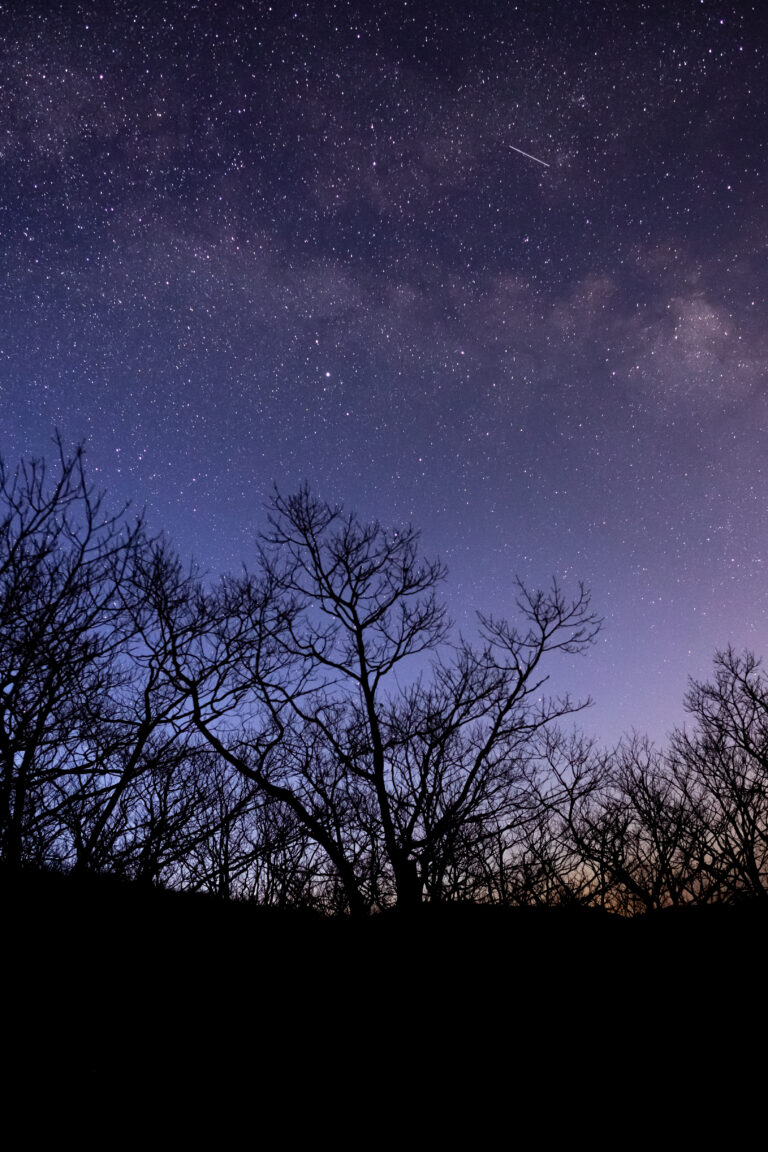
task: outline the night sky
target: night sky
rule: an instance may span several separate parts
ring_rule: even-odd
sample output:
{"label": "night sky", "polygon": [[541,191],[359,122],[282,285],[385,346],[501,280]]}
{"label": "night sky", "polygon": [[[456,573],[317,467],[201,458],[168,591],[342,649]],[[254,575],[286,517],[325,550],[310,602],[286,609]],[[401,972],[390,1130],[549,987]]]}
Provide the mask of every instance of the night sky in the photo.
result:
{"label": "night sky", "polygon": [[707,676],[714,649],[730,642],[768,656],[767,535],[768,27],[762,5],[703,3],[276,3],[3,3],[0,229],[3,245],[0,327],[0,451],[6,460],[48,452],[56,427],[70,446],[86,438],[90,473],[115,504],[129,498],[213,575],[249,559],[273,482],[289,493],[307,478],[321,496],[391,524],[411,521],[450,568],[445,593],[456,625],[472,635],[474,610],[513,613],[515,573],[531,584],[587,582],[606,625],[592,653],[564,665],[552,683],[596,698],[582,725],[608,742],[634,727],[660,740],[681,719],[687,676]]}

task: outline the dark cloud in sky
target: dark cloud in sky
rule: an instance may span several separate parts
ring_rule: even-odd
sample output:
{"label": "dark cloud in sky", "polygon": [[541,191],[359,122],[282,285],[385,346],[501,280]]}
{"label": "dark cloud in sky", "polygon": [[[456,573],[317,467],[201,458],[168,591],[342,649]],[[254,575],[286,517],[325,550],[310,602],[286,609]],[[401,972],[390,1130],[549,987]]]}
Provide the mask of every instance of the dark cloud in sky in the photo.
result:
{"label": "dark cloud in sky", "polygon": [[766,144],[765,26],[756,6],[696,2],[644,6],[499,4],[35,4],[4,10],[2,180],[3,284],[0,447],[6,459],[45,450],[55,425],[71,443],[87,436],[91,468],[115,500],[131,497],[214,572],[247,556],[272,480],[291,490],[308,477],[323,495],[393,522],[412,519],[452,571],[447,589],[454,617],[470,630],[473,610],[512,611],[515,572],[529,581],[588,581],[607,624],[597,651],[565,674],[599,703],[585,722],[609,739],[634,724],[659,736],[678,718],[687,674],[706,675],[713,648],[730,640],[767,652],[766,602]]}

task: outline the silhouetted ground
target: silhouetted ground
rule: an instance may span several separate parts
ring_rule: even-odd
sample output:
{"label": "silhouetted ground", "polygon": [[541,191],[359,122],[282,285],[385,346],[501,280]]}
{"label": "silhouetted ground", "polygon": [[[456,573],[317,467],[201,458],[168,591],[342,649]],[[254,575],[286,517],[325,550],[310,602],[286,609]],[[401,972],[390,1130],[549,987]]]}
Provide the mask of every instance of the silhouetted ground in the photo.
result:
{"label": "silhouetted ground", "polygon": [[87,1085],[221,1085],[235,1082],[282,1107],[302,1093],[373,1107],[383,1093],[449,1099],[452,1091],[482,1091],[490,1073],[513,1092],[593,1074],[649,1047],[660,1062],[675,1048],[732,1042],[764,1012],[763,967],[768,920],[762,909],[717,907],[667,911],[629,922],[595,910],[453,906],[425,908],[418,917],[389,912],[360,925],[124,884],[112,878],[27,875],[12,880],[0,877],[5,945],[6,1057],[12,1076]]}

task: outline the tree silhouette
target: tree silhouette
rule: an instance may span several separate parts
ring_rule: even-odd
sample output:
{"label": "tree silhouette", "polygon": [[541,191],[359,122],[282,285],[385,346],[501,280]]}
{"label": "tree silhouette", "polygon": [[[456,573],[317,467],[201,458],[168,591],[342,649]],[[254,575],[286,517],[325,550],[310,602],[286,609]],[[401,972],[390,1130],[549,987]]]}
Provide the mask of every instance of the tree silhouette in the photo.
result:
{"label": "tree silhouette", "polygon": [[[522,769],[532,735],[583,705],[542,697],[542,661],[553,652],[579,653],[591,643],[599,626],[583,589],[569,602],[556,585],[547,593],[531,593],[519,585],[522,628],[481,616],[482,645],[445,647],[449,626],[436,591],[445,574],[442,564],[419,558],[417,533],[411,528],[392,532],[320,501],[305,487],[292,497],[273,496],[269,530],[262,538],[259,570],[206,590],[162,547],[137,577],[146,603],[153,606],[156,621],[146,638],[175,690],[187,694],[197,729],[222,759],[291,811],[336,868],[351,912],[362,914],[374,903],[414,907],[428,894],[438,900],[460,853],[515,820],[521,806]],[[395,674],[409,657],[426,652],[439,654],[430,678],[403,689]]]}
{"label": "tree silhouette", "polygon": [[[454,639],[438,592],[446,573],[441,563],[420,557],[418,533],[410,527],[392,531],[320,500],[306,486],[291,497],[275,492],[255,571],[207,584],[193,568],[185,571],[170,544],[148,538],[141,522],[105,512],[103,499],[86,480],[82,448],[68,458],[59,439],[53,473],[39,460],[0,470],[0,851],[5,865],[56,863],[230,895],[245,891],[271,903],[307,904],[364,915],[373,907],[413,908],[423,902],[487,896],[496,886],[488,856],[506,857],[535,818],[536,738],[583,704],[545,696],[546,664],[555,652],[582,652],[600,627],[582,587],[571,600],[557,587],[534,593],[518,584],[519,625],[480,615],[478,643]],[[417,679],[407,671],[411,657],[428,655],[432,663]]]}
{"label": "tree silhouette", "polygon": [[749,651],[740,654],[730,648],[716,653],[714,680],[707,682],[693,681],[684,704],[694,721],[693,728],[676,731],[672,743],[672,756],[678,781],[695,813],[699,824],[700,867],[725,899],[749,896],[768,900],[768,683],[759,659]]}
{"label": "tree silhouette", "polygon": [[99,769],[94,757],[93,727],[111,713],[110,695],[120,688],[124,674],[115,660],[124,640],[117,592],[132,556],[145,542],[141,521],[129,526],[123,513],[111,515],[104,511],[102,499],[86,481],[81,447],[69,458],[57,437],[58,462],[52,478],[41,460],[21,464],[13,473],[0,461],[0,857],[10,869],[29,861],[49,861],[57,856],[61,825],[57,817],[70,799],[67,783],[77,774],[90,776]]}
{"label": "tree silhouette", "polygon": [[[559,823],[554,839],[567,845],[569,859],[577,863],[569,869],[583,881],[579,898],[627,915],[690,901],[695,895],[698,872],[696,815],[674,775],[668,756],[638,735],[621,743],[612,752],[603,752],[578,739],[565,748],[551,749],[553,776],[563,785],[555,806]],[[577,766],[565,781],[572,764]]]}

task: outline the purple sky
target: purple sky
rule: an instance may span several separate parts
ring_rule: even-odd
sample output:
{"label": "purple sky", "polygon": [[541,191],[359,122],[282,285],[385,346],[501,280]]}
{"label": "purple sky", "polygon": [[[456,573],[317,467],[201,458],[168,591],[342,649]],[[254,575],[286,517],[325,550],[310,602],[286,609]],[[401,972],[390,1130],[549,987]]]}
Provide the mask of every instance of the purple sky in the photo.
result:
{"label": "purple sky", "polygon": [[7,460],[48,452],[55,427],[71,445],[86,437],[90,470],[115,503],[130,498],[213,574],[249,558],[273,481],[288,492],[308,478],[320,495],[393,525],[410,520],[450,568],[445,593],[456,623],[471,635],[475,610],[513,614],[515,573],[531,584],[586,581],[606,627],[591,654],[552,670],[553,683],[596,698],[583,726],[610,742],[632,726],[659,739],[680,719],[687,676],[707,676],[715,648],[729,643],[767,653],[766,528],[768,153],[767,26],[758,6],[693,2],[645,5],[461,3],[32,3],[4,12],[0,229],[5,247],[0,325],[0,451]]}

